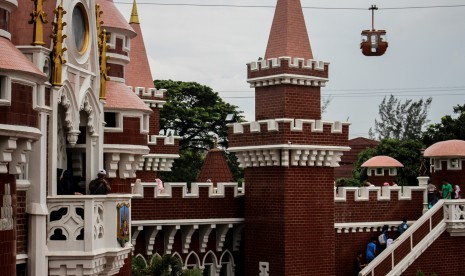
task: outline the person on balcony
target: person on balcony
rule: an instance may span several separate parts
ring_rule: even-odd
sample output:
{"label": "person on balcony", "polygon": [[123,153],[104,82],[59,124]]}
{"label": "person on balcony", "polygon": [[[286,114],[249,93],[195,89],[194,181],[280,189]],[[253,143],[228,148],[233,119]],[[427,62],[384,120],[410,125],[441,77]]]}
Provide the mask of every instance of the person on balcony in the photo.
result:
{"label": "person on balcony", "polygon": [[78,192],[78,188],[74,182],[72,172],[68,170],[62,170],[60,176],[57,189],[57,194],[60,195],[82,195],[80,194],[82,193]]}
{"label": "person on balcony", "polygon": [[98,177],[90,182],[89,187],[89,188],[91,195],[105,195],[110,192],[111,192],[111,188],[109,184],[105,179],[106,175],[106,171],[102,169],[101,171],[100,169],[97,175]]}
{"label": "person on balcony", "polygon": [[455,184],[453,193],[454,197],[452,198],[457,199],[461,199],[461,193],[460,195],[461,190],[459,186],[460,185],[456,185]]}
{"label": "person on balcony", "polygon": [[442,198],[445,199],[451,199],[453,188],[452,186],[447,179],[443,179],[442,182]]}

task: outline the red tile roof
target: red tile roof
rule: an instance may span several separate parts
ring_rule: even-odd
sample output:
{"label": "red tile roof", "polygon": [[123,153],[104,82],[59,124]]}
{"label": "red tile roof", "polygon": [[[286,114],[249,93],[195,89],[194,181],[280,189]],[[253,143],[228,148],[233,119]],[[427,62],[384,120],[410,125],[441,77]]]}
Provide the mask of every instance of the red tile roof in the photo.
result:
{"label": "red tile roof", "polygon": [[426,157],[465,157],[465,141],[461,140],[450,140],[446,141],[438,142],[432,145],[425,150],[424,155]]}
{"label": "red tile roof", "polygon": [[401,163],[395,159],[388,156],[375,156],[363,163],[361,167],[381,168],[389,168],[400,167],[404,167],[402,163]]}
{"label": "red tile roof", "polygon": [[197,182],[206,182],[209,178],[213,184],[220,182],[230,182],[234,181],[233,177],[226,160],[225,152],[220,149],[213,149],[208,152],[201,170],[197,179]]}
{"label": "red tile roof", "polygon": [[134,93],[130,90],[128,86],[124,83],[113,81],[106,81],[106,100],[105,109],[132,110],[137,110],[145,112],[152,112],[152,110]]}
{"label": "red tile roof", "polygon": [[130,86],[136,87],[155,88],[148,60],[145,46],[140,24],[135,23],[131,23],[132,28],[137,32],[137,36],[131,40],[130,62],[125,68],[125,73],[126,83]]}
{"label": "red tile roof", "polygon": [[278,0],[267,46],[265,58],[276,58],[282,56],[288,56],[298,58],[312,59],[313,58],[309,39],[300,0]]}
{"label": "red tile roof", "polygon": [[35,75],[44,78],[46,78],[45,74],[41,71],[23,54],[11,43],[11,41],[3,37],[0,37],[0,71],[13,71],[22,72]]}
{"label": "red tile roof", "polygon": [[136,34],[132,28],[121,13],[116,7],[113,0],[96,0],[97,4],[99,4],[103,12],[102,17],[103,22],[104,20],[103,27],[109,27],[116,28],[127,31],[132,39]]}

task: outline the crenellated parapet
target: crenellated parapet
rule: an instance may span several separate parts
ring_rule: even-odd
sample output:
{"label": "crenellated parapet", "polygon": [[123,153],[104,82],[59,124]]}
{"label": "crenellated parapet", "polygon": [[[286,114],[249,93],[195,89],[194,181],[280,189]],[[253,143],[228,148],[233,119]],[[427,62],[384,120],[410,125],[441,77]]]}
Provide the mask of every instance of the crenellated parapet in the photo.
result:
{"label": "crenellated parapet", "polygon": [[242,167],[281,166],[324,166],[337,167],[343,152],[349,150],[348,143],[348,139],[349,123],[343,122],[327,122],[318,120],[290,119],[273,119],[260,121],[229,124],[229,128],[230,146],[229,151],[236,152],[240,163]]}
{"label": "crenellated parapet", "polygon": [[335,207],[335,223],[375,222],[398,221],[405,217],[410,221],[415,220],[422,216],[427,198],[426,186],[388,186],[386,187],[339,187],[334,195]]}
{"label": "crenellated parapet", "polygon": [[[219,183],[215,186],[210,182],[201,183],[195,182],[191,184],[189,189],[186,183],[165,183],[162,191],[157,182],[145,182],[135,185],[133,190],[138,194],[133,193],[134,197],[141,198],[146,198],[145,191],[149,190],[153,191],[149,194],[155,198],[164,199],[169,199],[173,198],[173,193],[182,193],[182,198],[200,198],[204,196],[211,198],[224,198],[231,195],[226,193],[227,189],[233,189],[233,197],[240,197],[244,196],[244,186],[240,187],[238,183],[234,182],[228,183]],[[136,186],[140,184],[140,188]]]}
{"label": "crenellated parapet", "polygon": [[[244,186],[241,186],[237,183],[218,183],[215,188],[212,183],[193,183],[189,186],[185,183],[164,183],[163,190],[154,182],[146,182],[138,183],[134,184],[132,199],[132,220],[174,220],[211,219],[215,218],[219,220],[227,218],[244,218]],[[156,210],[156,212],[147,212],[147,210]]]}
{"label": "crenellated parapet", "polygon": [[280,57],[278,58],[265,59],[248,63],[247,65],[248,69],[248,83],[250,83],[251,87],[258,87],[282,84],[289,84],[307,86],[325,87],[328,77],[329,62],[319,61],[310,59],[306,60],[302,58]]}

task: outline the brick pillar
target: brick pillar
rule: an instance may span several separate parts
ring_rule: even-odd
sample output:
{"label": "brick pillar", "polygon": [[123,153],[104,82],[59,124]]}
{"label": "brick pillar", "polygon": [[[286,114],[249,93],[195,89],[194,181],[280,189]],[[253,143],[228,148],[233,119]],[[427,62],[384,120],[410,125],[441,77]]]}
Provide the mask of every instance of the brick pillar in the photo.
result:
{"label": "brick pillar", "polygon": [[[0,270],[2,275],[16,275],[16,212],[17,214],[16,205],[16,191],[15,176],[8,174],[0,174],[0,204],[2,208],[13,208],[12,217],[14,221],[12,227],[3,228],[5,226],[2,221],[2,227],[0,230]],[[9,183],[9,194],[11,197],[11,206],[8,201],[3,199],[6,197],[8,197],[7,188],[6,188]]]}
{"label": "brick pillar", "polygon": [[259,270],[258,262],[269,262],[269,275],[334,275],[334,209],[332,168],[304,167],[281,168],[266,167],[264,168],[252,168],[246,169],[245,176],[247,187],[245,198],[245,241],[246,275],[257,275]]}

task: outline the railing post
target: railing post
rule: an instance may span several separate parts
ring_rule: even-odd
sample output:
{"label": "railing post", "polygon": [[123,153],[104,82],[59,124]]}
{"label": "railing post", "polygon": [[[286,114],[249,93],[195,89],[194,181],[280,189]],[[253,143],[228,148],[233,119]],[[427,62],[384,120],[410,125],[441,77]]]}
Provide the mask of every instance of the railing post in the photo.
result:
{"label": "railing post", "polygon": [[94,234],[93,231],[94,211],[93,213],[94,207],[94,199],[90,198],[92,199],[85,199],[84,202],[84,251],[89,252],[89,251],[93,251],[94,247],[93,238]]}

